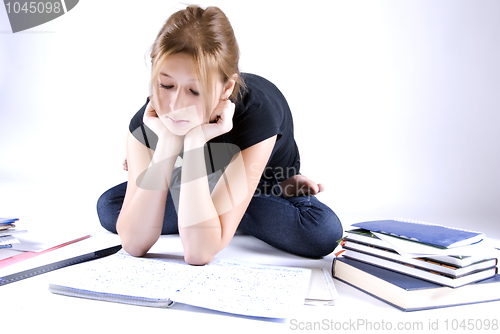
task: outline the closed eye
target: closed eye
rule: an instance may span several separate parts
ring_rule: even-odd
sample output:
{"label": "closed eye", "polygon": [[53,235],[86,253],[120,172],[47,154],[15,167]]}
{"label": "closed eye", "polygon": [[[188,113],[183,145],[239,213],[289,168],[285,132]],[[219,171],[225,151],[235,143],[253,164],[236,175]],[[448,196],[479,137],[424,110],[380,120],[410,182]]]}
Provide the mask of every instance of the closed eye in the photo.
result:
{"label": "closed eye", "polygon": [[[161,88],[169,90],[167,89],[171,89],[175,86],[171,85],[165,85],[160,83],[159,85],[160,87]],[[199,92],[196,91],[192,89],[190,89],[190,92],[195,96],[199,96]]]}
{"label": "closed eye", "polygon": [[164,89],[170,89],[174,87],[173,85],[164,85],[160,83],[159,86]]}

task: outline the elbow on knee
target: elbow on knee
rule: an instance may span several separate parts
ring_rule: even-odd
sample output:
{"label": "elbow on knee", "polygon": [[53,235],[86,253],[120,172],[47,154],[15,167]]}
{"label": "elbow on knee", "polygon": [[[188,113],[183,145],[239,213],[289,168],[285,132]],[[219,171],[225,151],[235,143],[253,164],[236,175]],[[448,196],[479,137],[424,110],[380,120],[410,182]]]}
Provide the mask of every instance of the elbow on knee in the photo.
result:
{"label": "elbow on knee", "polygon": [[125,238],[121,237],[121,240],[122,248],[125,252],[134,257],[141,257],[145,255],[149,250],[151,246],[148,247],[146,244],[140,244],[136,242],[133,242],[133,240],[127,240],[127,238]]}
{"label": "elbow on knee", "polygon": [[212,260],[214,256],[212,256],[205,254],[201,253],[185,252],[184,257],[185,262],[190,265],[202,266],[207,264]]}
{"label": "elbow on knee", "polygon": [[147,250],[142,249],[138,247],[133,247],[129,245],[122,244],[122,247],[125,252],[134,257],[140,257],[144,256],[147,252]]}

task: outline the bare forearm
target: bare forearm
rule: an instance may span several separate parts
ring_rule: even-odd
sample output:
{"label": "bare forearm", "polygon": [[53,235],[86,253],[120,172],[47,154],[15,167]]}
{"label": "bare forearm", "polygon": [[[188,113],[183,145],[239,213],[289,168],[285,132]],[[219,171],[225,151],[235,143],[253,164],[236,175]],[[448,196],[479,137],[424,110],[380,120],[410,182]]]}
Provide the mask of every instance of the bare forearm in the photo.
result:
{"label": "bare forearm", "polygon": [[141,256],[145,254],[159,238],[162,229],[168,188],[178,151],[175,154],[175,149],[159,143],[155,152],[149,168],[138,176],[134,176],[129,182],[135,182],[135,187],[129,187],[134,189],[133,193],[127,195],[131,197],[125,201],[117,222],[117,230],[122,242],[124,249],[131,254],[137,256]]}
{"label": "bare forearm", "polygon": [[183,159],[183,170],[179,204],[178,219],[179,232],[184,249],[186,262],[193,264],[202,264],[207,262],[221,249],[222,237],[222,230],[219,215],[214,204],[211,196],[207,178],[203,148],[200,143],[194,143],[185,141],[185,149]]}
{"label": "bare forearm", "polygon": [[142,256],[151,248],[158,239],[161,233],[163,221],[167,192],[162,190],[147,190],[138,188],[127,206],[123,208],[118,218],[117,225],[117,231],[120,236],[123,248],[130,254],[134,256]]}

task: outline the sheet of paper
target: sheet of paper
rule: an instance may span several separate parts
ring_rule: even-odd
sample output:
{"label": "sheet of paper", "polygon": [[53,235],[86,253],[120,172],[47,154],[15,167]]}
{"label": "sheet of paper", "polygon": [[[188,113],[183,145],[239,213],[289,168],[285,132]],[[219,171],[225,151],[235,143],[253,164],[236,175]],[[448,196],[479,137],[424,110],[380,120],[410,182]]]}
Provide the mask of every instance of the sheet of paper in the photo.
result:
{"label": "sheet of paper", "polygon": [[132,257],[122,250],[116,254],[97,260],[62,269],[51,283],[81,290],[93,291],[97,293],[123,295],[150,298],[169,298],[176,290],[185,286],[197,274],[196,267],[189,266],[175,258],[170,262],[166,259],[157,259]]}
{"label": "sheet of paper", "polygon": [[13,236],[11,235],[3,235],[5,236],[0,236],[0,245],[4,245],[13,244],[19,243],[19,240]]}
{"label": "sheet of paper", "polygon": [[271,266],[262,265],[226,259],[220,259],[207,266],[201,268],[200,274],[188,285],[174,294],[172,299],[177,302],[231,313],[261,317],[278,318],[285,318],[291,314],[290,312],[298,307],[302,306],[308,289],[311,270],[302,268]]}
{"label": "sheet of paper", "polygon": [[372,232],[373,234],[390,244],[400,255],[411,258],[435,255],[447,255],[468,256],[490,254],[495,255],[494,247],[490,240],[486,239],[478,243],[469,246],[443,249],[422,244],[415,242],[409,242],[406,240],[384,234]]}

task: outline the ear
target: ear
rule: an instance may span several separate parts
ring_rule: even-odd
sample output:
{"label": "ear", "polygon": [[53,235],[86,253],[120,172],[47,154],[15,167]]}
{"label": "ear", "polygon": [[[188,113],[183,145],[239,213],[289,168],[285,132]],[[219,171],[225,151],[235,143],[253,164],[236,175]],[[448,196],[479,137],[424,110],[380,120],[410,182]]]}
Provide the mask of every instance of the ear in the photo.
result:
{"label": "ear", "polygon": [[230,77],[224,85],[224,89],[222,95],[223,98],[229,98],[232,94],[235,87],[238,76],[236,73]]}

